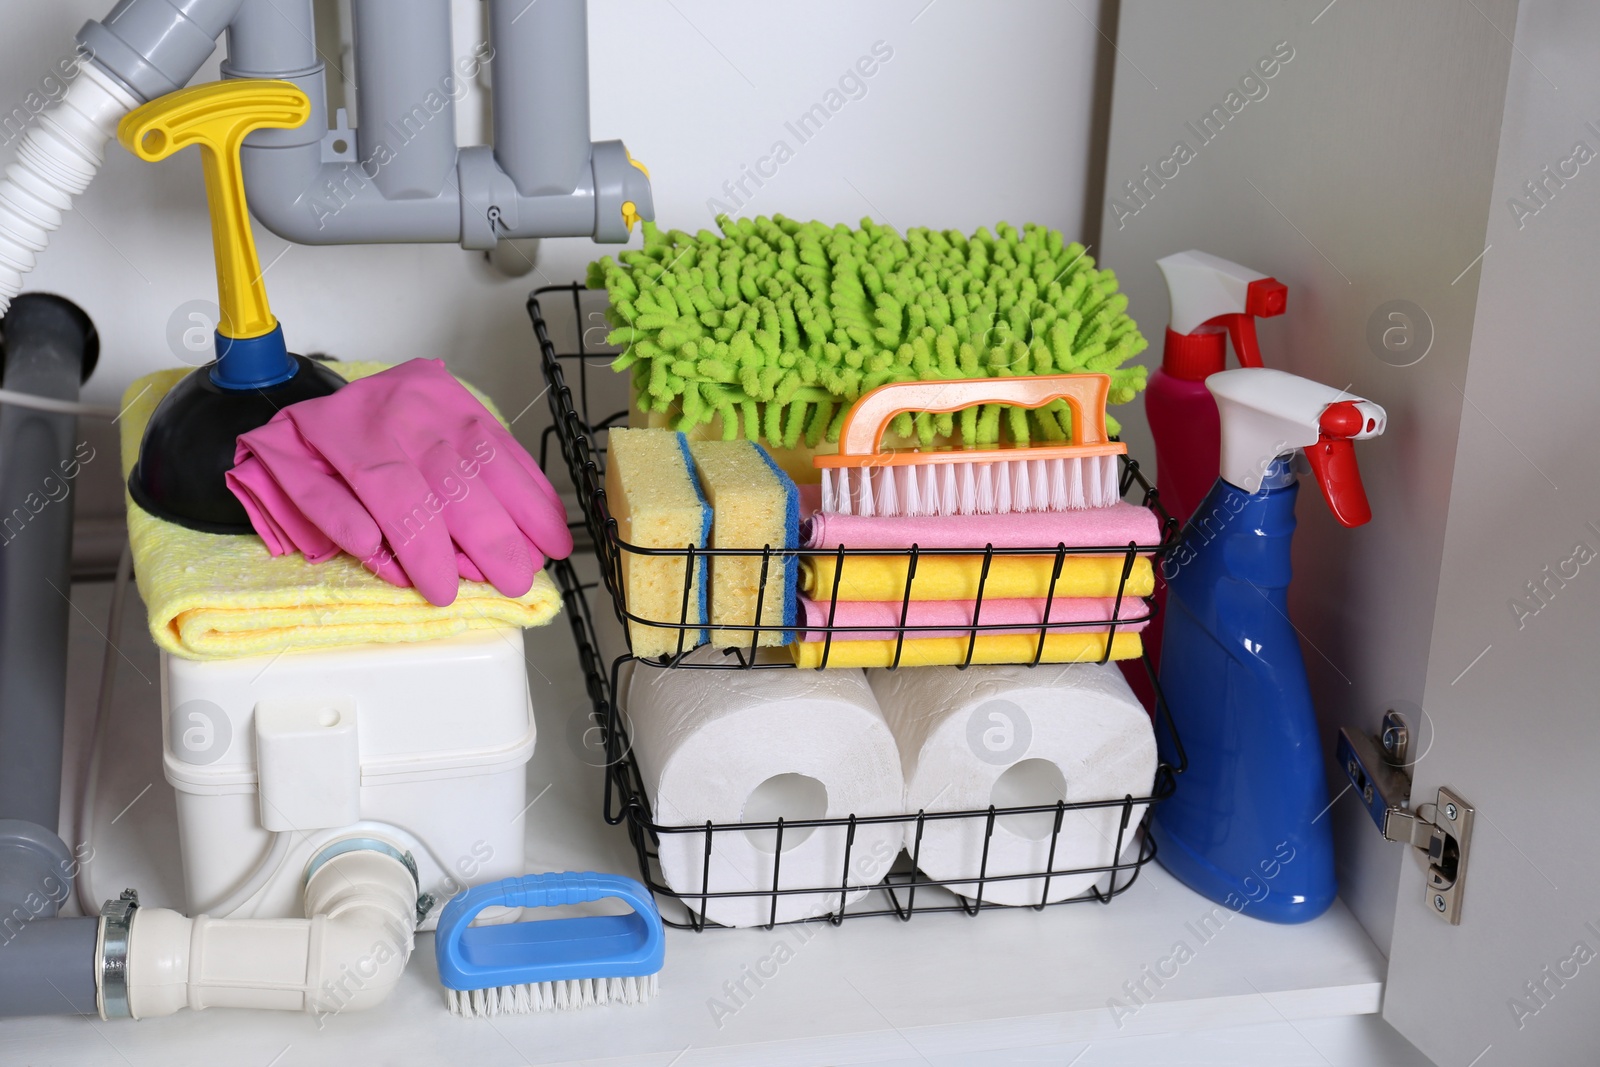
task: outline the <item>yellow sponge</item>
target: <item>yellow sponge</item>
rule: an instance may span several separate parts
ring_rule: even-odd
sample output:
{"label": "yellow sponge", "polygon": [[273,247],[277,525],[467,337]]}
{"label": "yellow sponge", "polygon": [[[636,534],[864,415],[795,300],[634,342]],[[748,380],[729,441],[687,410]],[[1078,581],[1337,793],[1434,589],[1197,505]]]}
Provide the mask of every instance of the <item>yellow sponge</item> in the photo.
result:
{"label": "yellow sponge", "polygon": [[[635,549],[682,549],[708,547],[713,516],[694,474],[684,434],[665,430],[612,428],[609,435],[609,455],[605,479],[607,502],[622,541]],[[630,644],[635,657],[650,658],[686,651],[705,643],[706,603],[706,558],[697,554],[685,609],[685,559],[680,555],[650,555],[621,548],[622,581],[629,619]]]}
{"label": "yellow sponge", "polygon": [[[689,446],[702,488],[713,509],[711,547],[718,549],[758,549],[793,550],[799,546],[799,499],[794,481],[778,467],[763,447],[747,440],[715,441],[692,441]],[[760,625],[786,627],[781,631],[760,632],[758,644],[764,647],[791,643],[797,608],[797,556],[780,554],[767,557],[764,587],[762,556],[715,556],[710,561],[710,622],[712,626],[754,626],[758,593],[761,603]],[[711,641],[717,647],[750,647],[752,630],[712,630]]]}

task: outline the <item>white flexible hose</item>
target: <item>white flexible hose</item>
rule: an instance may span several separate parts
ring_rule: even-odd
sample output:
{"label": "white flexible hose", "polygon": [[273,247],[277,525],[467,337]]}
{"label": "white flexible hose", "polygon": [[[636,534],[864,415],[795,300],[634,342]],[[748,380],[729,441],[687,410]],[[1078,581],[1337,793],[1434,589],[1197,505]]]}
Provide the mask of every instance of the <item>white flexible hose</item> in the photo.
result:
{"label": "white flexible hose", "polygon": [[10,300],[22,290],[24,276],[34,269],[37,254],[46,247],[50,234],[60,227],[73,199],[87,188],[103,161],[105,148],[121,118],[140,102],[92,61],[85,64],[60,103],[43,113],[23,138],[16,161],[6,168],[5,179],[0,182],[0,315],[8,309]]}
{"label": "white flexible hose", "polygon": [[82,774],[76,822],[75,849],[88,848],[87,858],[80,862],[76,880],[76,895],[83,915],[98,916],[104,900],[92,890],[94,815],[103,746],[108,729],[116,672],[119,639],[127,586],[132,572],[131,545],[125,541],[119,558],[104,637],[102,668],[94,721],[89,739],[86,762]]}
{"label": "white flexible hose", "polygon": [[[117,663],[116,647],[120,636],[126,593],[131,574],[131,546],[125,541],[118,563],[104,639],[102,668],[95,715],[81,779],[75,838],[80,847],[88,845],[89,857],[93,857],[94,814],[104,741],[108,734]],[[289,833],[277,833],[256,867],[239,887],[226,898],[206,910],[217,918],[230,917],[253,899],[279,870],[291,844]],[[90,875],[92,862],[80,863],[75,889],[79,905],[84,915],[97,915],[104,900],[93,891]]]}
{"label": "white flexible hose", "polygon": [[267,851],[244,882],[223,900],[202,910],[207,914],[219,918],[235,917],[250,918],[254,915],[235,915],[258,894],[281,868],[291,843],[291,834],[285,831],[275,833]]}

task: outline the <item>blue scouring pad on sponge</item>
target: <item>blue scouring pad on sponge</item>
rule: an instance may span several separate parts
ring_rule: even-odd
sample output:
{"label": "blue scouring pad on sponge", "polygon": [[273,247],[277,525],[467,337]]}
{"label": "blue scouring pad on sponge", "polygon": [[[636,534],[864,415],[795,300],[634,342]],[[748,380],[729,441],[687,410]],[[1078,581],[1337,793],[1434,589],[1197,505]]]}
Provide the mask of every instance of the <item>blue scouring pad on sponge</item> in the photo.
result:
{"label": "blue scouring pad on sponge", "polygon": [[773,550],[770,555],[714,556],[710,568],[710,639],[715,648],[750,647],[754,631],[747,629],[718,629],[714,627],[772,627],[759,633],[759,647],[792,644],[798,608],[798,591],[799,497],[796,485],[761,445],[745,440],[728,441],[694,441],[689,444],[699,482],[714,512],[710,546],[715,549]]}

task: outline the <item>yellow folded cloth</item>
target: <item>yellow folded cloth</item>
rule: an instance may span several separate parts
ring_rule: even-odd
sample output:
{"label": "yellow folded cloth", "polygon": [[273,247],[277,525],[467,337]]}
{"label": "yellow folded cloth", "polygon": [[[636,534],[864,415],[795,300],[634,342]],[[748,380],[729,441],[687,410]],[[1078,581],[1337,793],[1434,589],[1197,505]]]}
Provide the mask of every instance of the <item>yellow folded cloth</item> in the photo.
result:
{"label": "yellow folded cloth", "polygon": [[[816,600],[832,600],[835,571],[840,573],[838,601],[902,601],[910,562],[907,556],[846,556],[842,563],[837,556],[820,555],[801,558],[801,593]],[[972,601],[977,597],[983,566],[983,556],[919,556],[911,594],[914,600]],[[1043,599],[1049,596],[1055,558],[1050,556],[994,556],[983,589],[984,599]],[[1066,557],[1054,590],[1055,597],[1115,598],[1126,558],[1120,555]],[[1138,557],[1122,591],[1127,598],[1152,595],[1155,575],[1148,557]]]}
{"label": "yellow folded cloth", "polygon": [[[217,535],[193,531],[155,518],[127,499],[129,536],[139,591],[146,605],[153,639],[165,651],[190,659],[228,658],[352,644],[424,641],[491,627],[544,625],[560,610],[559,594],[545,572],[538,573],[531,591],[519,598],[505,598],[488,585],[462,581],[456,601],[448,607],[434,607],[413,589],[393,586],[369,573],[359,562],[344,553],[315,566],[296,553],[273,558],[256,535]],[[188,371],[182,368],[155,372],[134,382],[125,393],[120,428],[124,483],[134,465],[147,422],[160,400]],[[331,368],[350,381],[387,369],[386,363],[330,363]]]}
{"label": "yellow folded cloth", "polygon": [[[1038,635],[1030,634],[981,634],[973,645],[971,664],[1000,664],[1031,663],[1038,648]],[[898,665],[903,668],[967,663],[968,637],[907,639],[903,644]],[[1097,662],[1105,655],[1106,633],[1050,633],[1046,638],[1040,663]],[[887,667],[894,663],[895,640],[834,641],[828,649],[827,668],[864,668]],[[1142,641],[1138,633],[1117,633],[1112,638],[1110,660],[1135,659],[1142,654]],[[824,642],[801,642],[790,646],[797,666],[814,669],[822,663]]]}

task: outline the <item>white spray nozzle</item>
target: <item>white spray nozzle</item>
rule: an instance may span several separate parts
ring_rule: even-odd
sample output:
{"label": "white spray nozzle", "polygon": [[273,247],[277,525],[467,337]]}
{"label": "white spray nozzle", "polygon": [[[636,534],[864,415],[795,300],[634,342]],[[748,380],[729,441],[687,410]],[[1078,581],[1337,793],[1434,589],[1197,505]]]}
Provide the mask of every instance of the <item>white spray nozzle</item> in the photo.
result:
{"label": "white spray nozzle", "polygon": [[1260,367],[1262,363],[1252,320],[1282,314],[1286,308],[1287,288],[1276,279],[1227,260],[1195,249],[1163,257],[1157,261],[1166,281],[1170,303],[1169,332],[1189,336],[1207,325],[1227,327],[1241,366]]}
{"label": "white spray nozzle", "polygon": [[1280,371],[1262,368],[1240,368],[1211,375],[1205,382],[1217,402],[1221,423],[1221,479],[1248,493],[1255,494],[1276,457],[1303,449],[1332,512],[1346,526],[1362,525],[1371,515],[1355,460],[1352,442],[1379,436],[1386,427],[1386,413],[1380,405],[1323,384]]}

